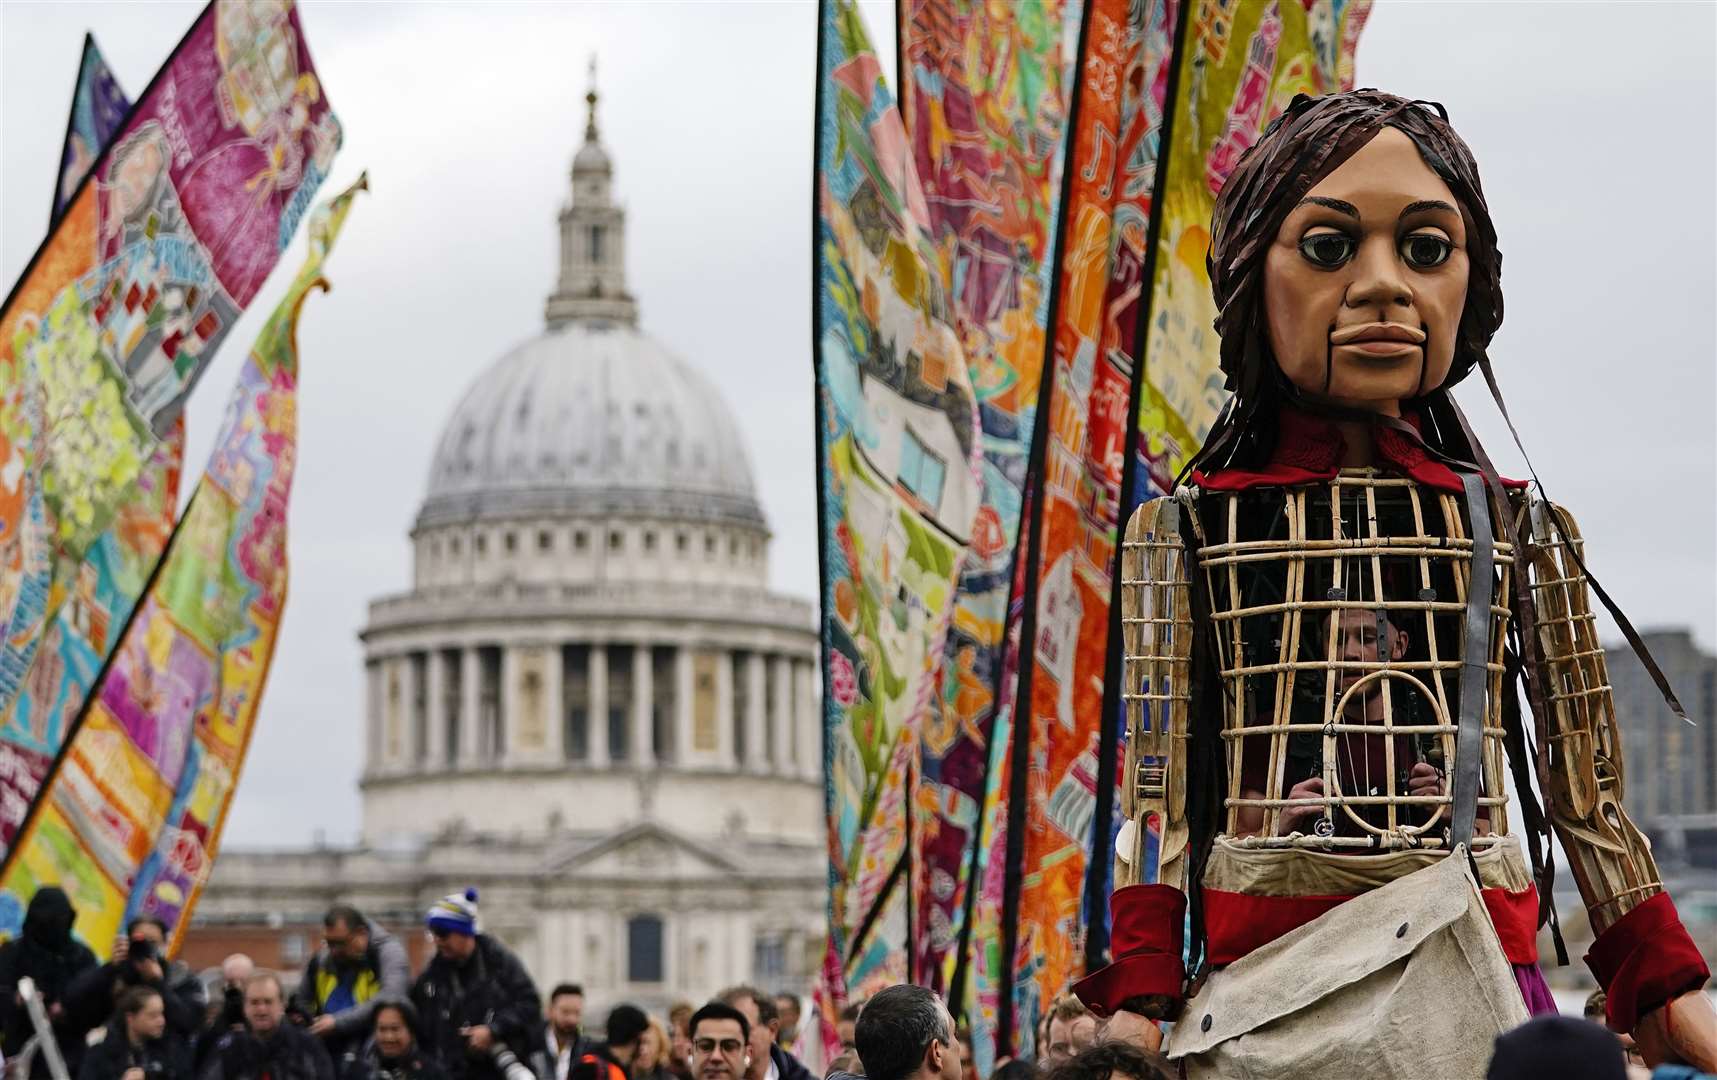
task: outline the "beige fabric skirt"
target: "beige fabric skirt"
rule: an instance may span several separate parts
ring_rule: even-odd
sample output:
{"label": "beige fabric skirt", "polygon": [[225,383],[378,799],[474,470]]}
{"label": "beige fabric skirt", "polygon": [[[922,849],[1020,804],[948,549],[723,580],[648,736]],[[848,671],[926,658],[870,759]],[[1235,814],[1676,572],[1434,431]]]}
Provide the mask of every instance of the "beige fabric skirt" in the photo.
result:
{"label": "beige fabric skirt", "polygon": [[[1461,848],[1446,857],[1410,851],[1378,856],[1330,856],[1327,865],[1296,851],[1291,860],[1249,858],[1268,851],[1237,851],[1217,873],[1232,875],[1211,887],[1232,888],[1235,873],[1277,873],[1287,881],[1277,887],[1244,889],[1276,895],[1311,895],[1336,891],[1325,878],[1393,877],[1311,922],[1211,974],[1185,1008],[1164,1049],[1195,1078],[1220,1077],[1232,1080],[1323,1080],[1359,1076],[1372,1080],[1458,1080],[1483,1077],[1497,1035],[1527,1020],[1528,1012]],[[1510,881],[1507,854],[1478,856],[1483,876],[1487,858],[1496,865],[1500,885]],[[1363,867],[1368,859],[1385,860],[1381,866]]]}

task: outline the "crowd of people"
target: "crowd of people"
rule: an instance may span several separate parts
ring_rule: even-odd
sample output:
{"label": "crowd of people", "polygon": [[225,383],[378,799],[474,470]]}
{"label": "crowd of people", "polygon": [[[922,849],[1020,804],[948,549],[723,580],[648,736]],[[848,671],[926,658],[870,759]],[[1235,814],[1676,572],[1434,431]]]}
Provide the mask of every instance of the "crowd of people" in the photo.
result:
{"label": "crowd of people", "polygon": [[[289,994],[280,977],[235,954],[222,964],[218,998],[183,964],[165,959],[166,927],[148,916],[133,919],[103,964],[71,933],[76,914],[63,891],[49,886],[32,898],[20,936],[0,947],[0,1048],[13,1067],[37,1030],[19,983],[30,979],[68,1076],[81,1080],[818,1080],[790,1050],[801,1037],[800,999],[737,984],[700,1006],[679,1004],[662,1020],[629,1003],[608,1012],[598,1040],[586,1035],[583,988],[574,983],[555,984],[544,1002],[524,965],[500,940],[479,931],[475,890],[438,900],[425,917],[435,954],[414,980],[404,945],[349,904],[334,905],[323,918],[324,941]],[[1037,1059],[1002,1059],[980,1076],[970,1037],[931,990],[903,983],[841,1010],[835,1026],[841,1050],[823,1072],[824,1080],[1152,1080],[1181,1075],[1159,1052],[1163,1035],[1156,1025],[1123,1012],[1103,1022],[1070,994],[1052,1002],[1036,1031]],[[1552,1076],[1631,1080],[1647,1075],[1628,1045],[1592,1020],[1544,1016],[1498,1039],[1489,1080]],[[49,1080],[48,1053],[27,1054],[29,1078],[14,1068],[12,1080]],[[1659,1080],[1682,1080],[1659,1069]]]}

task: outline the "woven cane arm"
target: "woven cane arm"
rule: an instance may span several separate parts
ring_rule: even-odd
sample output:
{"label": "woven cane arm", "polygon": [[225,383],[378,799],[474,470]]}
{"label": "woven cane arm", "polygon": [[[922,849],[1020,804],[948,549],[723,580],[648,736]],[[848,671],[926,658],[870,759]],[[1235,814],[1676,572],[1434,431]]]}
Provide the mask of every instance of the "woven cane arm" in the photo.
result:
{"label": "woven cane arm", "polygon": [[1550,757],[1548,802],[1551,819],[1568,859],[1596,934],[1600,934],[1631,909],[1663,890],[1648,842],[1624,811],[1622,746],[1603,651],[1599,645],[1586,577],[1575,556],[1584,557],[1583,542],[1575,519],[1559,506],[1535,499],[1528,508],[1533,539],[1529,582],[1536,616],[1536,636],[1543,666]]}
{"label": "woven cane arm", "polygon": [[1192,511],[1166,496],[1142,504],[1129,520],[1123,540],[1122,566],[1123,700],[1128,724],[1121,798],[1123,814],[1131,822],[1115,859],[1115,886],[1155,882],[1184,890],[1188,833],[1185,811],[1190,655],[1193,633],[1180,522]]}

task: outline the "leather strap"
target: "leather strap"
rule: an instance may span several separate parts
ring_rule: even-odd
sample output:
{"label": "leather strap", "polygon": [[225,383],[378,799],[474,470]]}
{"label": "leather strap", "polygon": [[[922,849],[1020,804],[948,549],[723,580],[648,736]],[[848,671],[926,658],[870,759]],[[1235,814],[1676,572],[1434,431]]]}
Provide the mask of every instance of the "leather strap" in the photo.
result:
{"label": "leather strap", "polygon": [[1450,844],[1470,848],[1475,824],[1481,770],[1484,710],[1489,673],[1490,637],[1494,544],[1489,504],[1483,478],[1470,472],[1461,474],[1473,545],[1467,593],[1455,758],[1452,779],[1453,800]]}

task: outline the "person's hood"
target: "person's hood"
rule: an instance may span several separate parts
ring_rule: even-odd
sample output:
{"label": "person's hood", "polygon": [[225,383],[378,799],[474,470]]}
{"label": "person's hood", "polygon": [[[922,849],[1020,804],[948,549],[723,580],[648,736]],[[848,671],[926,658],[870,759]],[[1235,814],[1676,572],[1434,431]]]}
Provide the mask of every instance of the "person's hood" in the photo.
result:
{"label": "person's hood", "polygon": [[72,930],[77,913],[64,890],[56,886],[47,886],[37,890],[28,905],[22,929],[22,936],[32,943],[51,951],[62,951],[72,943]]}

